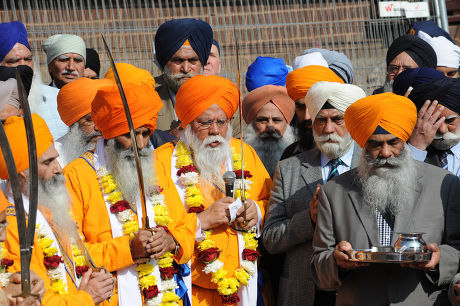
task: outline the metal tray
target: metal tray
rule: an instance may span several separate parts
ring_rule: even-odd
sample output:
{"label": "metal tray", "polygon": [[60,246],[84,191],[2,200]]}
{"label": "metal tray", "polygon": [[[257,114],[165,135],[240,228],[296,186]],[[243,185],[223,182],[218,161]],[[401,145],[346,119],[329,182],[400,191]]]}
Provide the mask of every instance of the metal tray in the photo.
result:
{"label": "metal tray", "polygon": [[428,262],[431,258],[432,252],[397,252],[392,248],[384,251],[377,248],[372,249],[352,250],[348,252],[350,256],[352,261],[364,262],[371,263],[419,263]]}

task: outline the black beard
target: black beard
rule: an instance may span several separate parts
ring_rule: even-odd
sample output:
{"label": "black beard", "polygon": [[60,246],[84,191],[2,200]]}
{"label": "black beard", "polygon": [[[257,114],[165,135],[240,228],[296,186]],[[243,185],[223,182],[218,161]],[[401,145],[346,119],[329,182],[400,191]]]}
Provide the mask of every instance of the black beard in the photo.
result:
{"label": "black beard", "polygon": [[299,145],[302,150],[302,151],[306,151],[312,149],[315,145],[313,134],[312,125],[312,120],[304,120],[304,121],[297,123],[297,134]]}

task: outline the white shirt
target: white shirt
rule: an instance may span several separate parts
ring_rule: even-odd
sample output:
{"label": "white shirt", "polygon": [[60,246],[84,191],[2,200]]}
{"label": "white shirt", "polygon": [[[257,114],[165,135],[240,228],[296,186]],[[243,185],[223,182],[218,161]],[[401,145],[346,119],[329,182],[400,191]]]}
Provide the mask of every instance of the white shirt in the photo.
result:
{"label": "white shirt", "polygon": [[[453,153],[448,153],[447,156],[447,166],[443,168],[453,173],[458,177],[460,177],[460,142],[454,146],[449,150]],[[408,144],[411,150],[413,158],[418,161],[424,162],[426,158],[427,154],[427,150],[421,150],[413,146],[410,143]]]}
{"label": "white shirt", "polygon": [[[351,145],[351,147],[344,155],[340,157],[343,163],[342,164],[338,166],[337,171],[339,175],[344,173],[351,169],[351,164],[353,156],[354,149],[354,145]],[[321,165],[322,171],[323,183],[326,183],[329,175],[332,170],[332,166],[327,163],[331,160],[327,157],[321,152]]]}

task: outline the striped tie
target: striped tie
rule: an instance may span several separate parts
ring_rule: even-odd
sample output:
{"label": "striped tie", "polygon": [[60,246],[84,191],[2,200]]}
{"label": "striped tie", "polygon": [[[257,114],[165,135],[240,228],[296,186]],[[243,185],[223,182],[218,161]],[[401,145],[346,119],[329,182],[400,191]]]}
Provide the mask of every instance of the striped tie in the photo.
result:
{"label": "striped tie", "polygon": [[344,163],[342,161],[340,158],[336,158],[338,159],[333,159],[328,162],[331,166],[331,171],[327,179],[327,181],[328,181],[333,178],[339,175],[338,170],[338,166]]}
{"label": "striped tie", "polygon": [[446,151],[444,151],[437,156],[439,156],[440,164],[441,168],[446,169],[447,167],[448,162],[447,159],[448,154],[452,151],[448,150]]}

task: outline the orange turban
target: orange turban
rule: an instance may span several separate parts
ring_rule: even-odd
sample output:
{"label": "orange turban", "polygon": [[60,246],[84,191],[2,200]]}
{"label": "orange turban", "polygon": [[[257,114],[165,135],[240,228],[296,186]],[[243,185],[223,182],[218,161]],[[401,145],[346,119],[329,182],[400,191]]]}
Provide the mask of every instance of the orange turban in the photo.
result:
{"label": "orange turban", "polygon": [[[117,85],[107,87],[103,87],[98,90],[91,107],[92,113],[92,119],[102,134],[105,139],[110,139],[128,133],[129,129],[120,94]],[[156,124],[159,111],[163,105],[161,100],[154,88],[147,85],[138,85],[129,83],[123,85],[133,123],[135,129],[143,126],[147,127],[152,134],[156,128]]]}
{"label": "orange turban", "polygon": [[[29,168],[29,159],[27,143],[27,139],[24,121],[25,120],[21,117],[14,116],[7,119],[4,124],[4,128],[10,145],[18,174]],[[37,158],[39,158],[50,146],[53,142],[53,138],[44,120],[38,114],[32,114],[32,119],[36,143],[37,153]],[[0,178],[5,180],[9,178],[6,163],[0,149]]]}
{"label": "orange turban", "polygon": [[289,97],[293,100],[296,101],[301,98],[305,98],[308,91],[312,85],[320,81],[324,81],[342,83],[343,85],[344,81],[330,69],[326,67],[322,66],[314,65],[310,65],[302,68],[296,69],[289,73],[286,78],[286,86]]}
{"label": "orange turban", "polygon": [[181,86],[176,95],[175,108],[176,113],[184,128],[192,121],[201,114],[208,109],[211,105],[216,104],[220,106],[226,114],[228,119],[232,117],[238,107],[239,94],[235,85],[229,80],[219,76],[213,75],[206,76],[202,75],[197,75],[186,81],[186,82]]}
{"label": "orange turban", "polygon": [[80,119],[90,113],[91,113],[91,104],[99,88],[106,86],[113,86],[113,82],[107,79],[90,79],[83,77],[64,85],[59,92],[57,98],[57,109],[62,120],[66,125],[71,126]]}
{"label": "orange turban", "polygon": [[280,111],[285,119],[287,123],[290,123],[293,117],[295,110],[295,102],[288,96],[286,88],[283,86],[270,85],[266,85],[255,89],[249,92],[244,99],[242,103],[242,114],[244,119],[247,124],[249,124],[254,121],[260,109],[268,103],[273,103]]}
{"label": "orange turban", "polygon": [[379,126],[388,132],[406,142],[409,138],[416,123],[417,117],[417,111],[413,102],[408,98],[391,93],[384,93],[366,97],[359,100],[352,104],[346,111],[344,117],[347,129],[354,140],[362,147],[364,147],[369,138]]}
{"label": "orange turban", "polygon": [[[153,77],[149,71],[142,69],[130,64],[124,63],[115,63],[121,81],[123,85],[128,82],[133,83],[139,85],[146,84],[144,85],[149,85],[153,88],[155,88],[155,81]],[[113,81],[115,84],[115,79],[112,68],[110,68],[105,75],[104,78]]]}
{"label": "orange turban", "polygon": [[2,191],[0,191],[0,213],[1,213],[10,205],[11,205],[8,201],[4,195]]}

